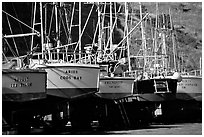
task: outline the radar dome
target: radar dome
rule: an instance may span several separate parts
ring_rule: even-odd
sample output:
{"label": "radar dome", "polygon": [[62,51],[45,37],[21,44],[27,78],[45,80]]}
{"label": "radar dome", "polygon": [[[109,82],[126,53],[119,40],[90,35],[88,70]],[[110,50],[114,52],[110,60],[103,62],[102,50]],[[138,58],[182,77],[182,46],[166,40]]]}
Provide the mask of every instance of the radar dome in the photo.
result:
{"label": "radar dome", "polygon": [[173,79],[177,79],[179,83],[180,82],[182,81],[182,77],[181,77],[180,73],[176,72],[173,74]]}

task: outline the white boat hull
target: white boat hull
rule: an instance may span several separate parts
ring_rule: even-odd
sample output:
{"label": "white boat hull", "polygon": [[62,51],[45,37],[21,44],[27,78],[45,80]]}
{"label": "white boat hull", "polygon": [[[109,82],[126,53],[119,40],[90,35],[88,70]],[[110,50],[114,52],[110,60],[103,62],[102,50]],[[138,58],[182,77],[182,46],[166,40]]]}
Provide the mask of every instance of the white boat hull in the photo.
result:
{"label": "white boat hull", "polygon": [[54,63],[52,64],[42,65],[38,65],[37,68],[39,68],[43,69],[47,72],[48,76],[47,85],[47,94],[53,96],[65,98],[73,98],[97,92],[99,88],[99,67],[96,65],[75,64],[73,62],[72,64],[68,63]]}
{"label": "white boat hull", "polygon": [[98,93],[96,94],[99,95],[101,97],[111,99],[115,99],[120,98],[131,95],[133,94],[134,80],[134,78],[126,77],[102,77],[104,78],[100,78],[100,89]]}
{"label": "white boat hull", "polygon": [[46,73],[45,71],[35,70],[19,70],[3,69],[2,72],[2,100],[5,101],[19,101],[17,102],[29,101],[33,100],[46,98],[46,77],[47,79]]}
{"label": "white boat hull", "polygon": [[193,99],[198,101],[202,101],[202,77],[198,76],[192,76],[188,75],[190,76],[182,76],[182,80],[179,84],[178,82],[177,91],[177,99],[186,100],[191,100]]}

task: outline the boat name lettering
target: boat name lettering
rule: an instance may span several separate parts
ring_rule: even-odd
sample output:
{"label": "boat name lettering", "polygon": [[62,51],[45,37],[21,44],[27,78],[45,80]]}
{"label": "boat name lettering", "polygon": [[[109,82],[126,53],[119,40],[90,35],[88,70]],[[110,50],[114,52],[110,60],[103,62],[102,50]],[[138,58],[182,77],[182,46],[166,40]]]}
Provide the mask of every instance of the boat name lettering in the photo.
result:
{"label": "boat name lettering", "polygon": [[120,88],[119,84],[118,86],[109,86],[109,88]]}
{"label": "boat name lettering", "polygon": [[17,77],[13,79],[15,80],[13,81],[18,82],[24,82],[28,81],[29,78],[27,77],[22,77],[24,78],[20,77],[20,78]]}
{"label": "boat name lettering", "polygon": [[72,80],[70,79],[75,80],[81,80],[82,78],[82,76],[60,76],[60,79],[63,80]]}
{"label": "boat name lettering", "polygon": [[65,73],[73,74],[77,74],[79,72],[76,70],[66,70]]}
{"label": "boat name lettering", "polygon": [[123,81],[105,81],[105,84],[119,84],[123,83]]}
{"label": "boat name lettering", "polygon": [[197,83],[180,83],[177,85],[182,86],[198,86]]}
{"label": "boat name lettering", "polygon": [[31,82],[28,82],[24,83],[14,83],[10,84],[11,89],[12,88],[23,87],[31,87],[32,85],[32,83]]}

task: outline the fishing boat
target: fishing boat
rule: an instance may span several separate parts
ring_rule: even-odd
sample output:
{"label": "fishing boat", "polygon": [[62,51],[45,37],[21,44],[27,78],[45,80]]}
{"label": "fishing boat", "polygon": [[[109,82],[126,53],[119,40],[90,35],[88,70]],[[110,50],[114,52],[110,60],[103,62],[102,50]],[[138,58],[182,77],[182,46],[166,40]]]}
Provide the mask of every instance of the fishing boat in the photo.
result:
{"label": "fishing boat", "polygon": [[[200,57],[200,68],[197,70],[193,70],[189,72],[185,71],[186,70],[181,71],[182,77],[182,81],[178,84],[177,91],[178,89],[177,99],[180,100],[189,100],[202,101],[202,68],[201,63],[202,65],[202,60]],[[183,65],[185,64],[179,64],[181,65],[185,66]],[[183,68],[181,67],[179,68],[182,69]],[[184,70],[186,68],[184,68],[183,66]]]}
{"label": "fishing boat", "polygon": [[2,101],[21,102],[31,101],[35,100],[42,99],[46,98],[46,72],[42,70],[31,70],[27,69],[23,70],[7,69],[2,69]]}
{"label": "fishing boat", "polygon": [[[172,29],[171,23],[171,16],[165,17],[164,13],[160,15],[158,13],[158,7],[156,7],[157,11],[155,16],[153,17],[150,15],[146,16],[140,24],[141,26],[141,36],[136,40],[142,44],[138,45],[138,50],[136,54],[130,56],[132,66],[130,71],[126,72],[126,75],[130,75],[135,77],[135,85],[133,94],[133,98],[136,98],[140,102],[144,102],[140,105],[148,106],[148,110],[153,113],[152,118],[154,120],[160,117],[164,123],[167,119],[168,121],[169,113],[175,109],[170,106],[176,99],[177,87],[177,82],[181,81],[181,75],[177,72],[172,72],[169,70],[170,66],[170,59],[173,58],[171,54],[171,49],[175,48],[170,45],[166,43],[171,40],[165,36],[170,35],[170,29]],[[140,7],[140,19],[142,19],[145,15],[142,10],[141,3],[139,3]],[[163,20],[168,17],[168,21]],[[171,72],[171,77],[167,75]]]}
{"label": "fishing boat", "polygon": [[38,103],[47,97],[46,92],[46,86],[47,74],[46,72],[42,70],[26,69],[2,69],[2,116],[5,121],[3,125],[3,132],[9,132],[13,128],[18,129],[18,134],[26,133],[30,130],[30,125],[32,125],[33,117],[35,117],[37,113],[36,111],[38,110],[37,106],[39,105]]}
{"label": "fishing boat", "polygon": [[[23,55],[19,54],[17,47],[11,46],[8,41],[12,38],[15,46],[16,44],[15,37],[29,36],[25,34],[8,34],[10,35],[3,34],[3,42],[2,47],[10,49],[13,54],[8,57],[6,53],[9,51],[3,49],[2,56],[3,54],[2,63],[2,117],[4,122],[2,124],[3,129],[3,133],[9,133],[11,129],[18,129],[19,134],[29,131],[31,125],[33,120],[37,113],[36,110],[38,110],[37,106],[40,104],[37,104],[47,97],[46,90],[47,73],[43,70],[36,69],[32,69],[28,68],[26,63],[28,55]],[[3,11],[7,17],[8,23],[11,17],[18,21],[20,21],[12,16],[4,10]],[[32,52],[28,52],[29,54]]]}
{"label": "fishing boat", "polygon": [[[84,63],[80,62],[84,56],[80,53],[74,53],[77,51],[69,52],[69,54],[66,50],[71,43],[67,45],[60,45],[60,39],[56,39],[57,43],[56,47],[54,47],[53,43],[49,43],[48,39],[43,37],[43,31],[47,28],[45,27],[41,29],[42,36],[41,40],[42,46],[42,54],[35,55],[39,57],[37,59],[33,58],[31,64],[32,68],[36,68],[44,70],[48,73],[47,88],[47,94],[53,96],[70,99],[93,93],[98,91],[99,85],[98,87],[99,77],[99,66],[91,62],[89,63]],[[62,20],[63,18],[58,19],[58,15],[67,10],[61,10],[56,6],[65,6],[61,3],[54,3],[50,5],[55,9],[56,21],[56,32],[58,38],[61,34],[58,34],[60,26],[63,22],[59,22],[60,19]],[[80,32],[79,37],[80,37],[78,43],[76,41],[75,44],[77,46],[81,45],[81,38],[82,34]],[[69,59],[71,55],[80,57],[77,59],[75,58]],[[42,15],[49,16],[47,12],[42,11]],[[79,31],[81,31],[81,23],[80,25]],[[41,20],[41,24],[43,24],[43,20]],[[47,10],[46,8],[43,10]],[[73,24],[69,24],[70,26]],[[48,47],[51,45],[52,47]],[[73,21],[73,15],[72,18]],[[79,21],[80,23],[80,17]],[[48,35],[50,34],[45,34]]]}
{"label": "fishing boat", "polygon": [[201,122],[202,118],[202,77],[201,70],[195,71],[195,70],[190,73],[183,73],[182,77],[182,81],[178,84],[176,98],[176,102],[175,107],[176,109],[174,115],[175,119],[180,122],[184,122],[188,121],[195,122]]}
{"label": "fishing boat", "polygon": [[177,99],[180,100],[191,100],[202,101],[202,75],[196,75],[196,73],[192,74],[193,73],[189,73],[181,75],[182,77],[182,81],[178,84],[177,91]]}
{"label": "fishing boat", "polygon": [[[98,93],[95,93],[98,95],[103,98],[112,99],[119,99],[132,94],[133,92],[133,88],[134,78],[132,77],[125,77],[123,74],[125,70],[123,70],[124,63],[125,58],[121,57],[119,57],[119,53],[118,53],[114,55],[113,50],[119,50],[118,45],[114,44],[113,43],[113,31],[116,26],[117,19],[116,15],[114,22],[113,19],[113,9],[116,5],[116,3],[110,3],[112,2],[108,3],[99,3],[98,8],[98,22],[97,26],[99,31],[98,36],[98,41],[97,46],[98,44],[98,55],[97,59],[98,63],[100,66],[100,88]],[[107,23],[103,22],[108,14],[110,14],[110,17]],[[121,7],[119,7],[118,12],[120,12]],[[108,12],[102,13],[107,10],[110,12]]]}
{"label": "fishing boat", "polygon": [[[91,97],[97,92],[99,91],[99,73],[100,69],[98,64],[96,64],[96,61],[89,59],[90,55],[86,53],[82,45],[82,38],[84,31],[87,26],[86,22],[84,26],[82,26],[82,4],[84,3],[78,2],[65,3],[57,2],[47,3],[44,5],[40,2],[41,32],[41,51],[35,54],[31,60],[30,67],[36,69],[45,70],[47,73],[47,98],[46,102],[48,110],[48,114],[46,117],[51,114],[51,118],[45,118],[52,120],[56,126],[56,128],[59,128],[58,123],[62,123],[63,126],[67,124],[68,120],[71,121],[72,128],[82,128],[90,127],[91,118],[90,113],[92,113],[90,105],[92,101]],[[73,31],[77,29],[78,33],[77,40],[75,35],[75,42],[72,38]],[[89,17],[93,10],[93,5],[88,14],[86,21],[87,23],[90,19]],[[36,23],[34,20],[34,28]],[[51,10],[54,12],[47,12]],[[83,113],[83,116],[79,115]]]}
{"label": "fishing boat", "polygon": [[129,96],[133,94],[134,78],[130,77],[126,77],[112,76],[114,77],[108,76],[108,65],[100,65],[101,69],[100,84],[100,89],[98,93],[95,93],[98,95],[103,98],[112,99],[119,99],[124,97]]}
{"label": "fishing boat", "polygon": [[98,84],[99,78],[98,80],[99,71],[99,67],[95,65],[86,64],[68,63],[53,63],[49,64],[43,64],[35,65],[35,67],[39,69],[44,70],[48,73],[47,88],[47,94],[53,96],[70,99],[77,97],[79,97],[93,93],[97,92],[98,90]]}
{"label": "fishing boat", "polygon": [[[149,119],[145,106],[138,103],[136,98],[132,99],[132,97],[134,94],[134,84],[135,78],[130,75],[125,75],[125,72],[129,70],[130,66],[129,49],[128,38],[131,33],[138,27],[142,20],[140,20],[138,24],[128,33],[128,27],[126,23],[124,31],[124,35],[118,43],[113,43],[113,30],[116,29],[116,24],[119,17],[117,14],[126,15],[125,22],[127,22],[128,17],[127,12],[127,5],[126,1],[123,5],[125,8],[125,14],[120,11],[122,8],[122,4],[116,9],[116,3],[112,2],[106,2],[104,3],[98,3],[98,24],[97,26],[99,30],[98,41],[97,46],[98,44],[98,56],[97,60],[100,67],[100,88],[96,95],[102,100],[97,104],[99,116],[99,119],[98,117],[99,125],[105,128],[123,128],[136,127],[140,126],[145,123],[149,123],[143,118],[146,117],[145,119]],[[108,15],[110,18],[106,19]]]}
{"label": "fishing boat", "polygon": [[[33,32],[21,36],[31,36],[30,40],[31,44],[30,51],[26,57],[27,63],[25,67],[33,70],[29,75],[29,79],[24,78],[19,78],[20,81],[27,80],[30,84],[34,79],[39,84],[34,86],[39,86],[43,83],[41,77],[34,77],[35,71],[43,72],[47,73],[46,88],[47,89],[39,91],[42,92],[46,91],[46,98],[34,106],[39,108],[36,112],[40,118],[39,119],[38,123],[44,123],[39,126],[47,126],[56,129],[60,129],[61,126],[65,126],[69,120],[71,121],[72,127],[85,123],[90,124],[90,116],[88,117],[91,107],[87,106],[92,103],[90,97],[99,90],[99,66],[93,61],[86,61],[87,54],[83,52],[84,50],[81,43],[83,32],[87,25],[82,26],[81,19],[82,12],[81,6],[82,2],[77,2],[65,3],[57,2],[39,3],[30,3],[32,6],[32,21],[31,26],[27,25]],[[72,35],[74,30],[78,31],[77,40],[72,40]],[[51,126],[46,125],[47,121]],[[10,38],[6,34],[5,38]],[[78,24],[72,24],[78,22]],[[22,83],[26,85],[26,82]],[[79,115],[83,113],[83,116]],[[91,14],[91,10],[89,14]]]}

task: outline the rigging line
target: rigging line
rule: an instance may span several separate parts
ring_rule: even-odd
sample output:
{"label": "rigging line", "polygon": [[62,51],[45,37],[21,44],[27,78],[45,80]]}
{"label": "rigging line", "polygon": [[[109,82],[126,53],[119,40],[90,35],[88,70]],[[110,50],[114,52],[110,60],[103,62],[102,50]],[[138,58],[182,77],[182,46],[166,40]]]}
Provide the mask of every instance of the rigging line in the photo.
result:
{"label": "rigging line", "polygon": [[[60,9],[59,12],[62,24],[67,38],[68,41],[69,36],[68,38],[68,33],[63,19],[62,14]],[[66,12],[66,11],[65,10],[65,12]],[[59,33],[60,33],[60,32],[59,31]]]}
{"label": "rigging line", "polygon": [[[14,6],[12,2],[12,6],[14,10],[15,14],[16,17],[19,18],[17,14]],[[27,50],[29,50],[28,45],[24,36],[23,38],[27,48]],[[21,32],[23,33],[23,30],[21,25],[18,21],[18,23],[20,27]]]}
{"label": "rigging line", "polygon": [[[13,34],[13,33],[10,22],[8,16],[6,16],[8,23],[11,34]],[[19,56],[19,54],[17,46],[15,41],[13,37],[12,39],[16,50],[17,56]]]}
{"label": "rigging line", "polygon": [[3,10],[1,11],[3,12],[7,15],[11,17],[24,25],[34,31],[38,34],[40,34],[40,32],[38,32],[38,31],[33,29],[33,28],[26,24],[21,21],[10,14]]}
{"label": "rigging line", "polygon": [[[51,19],[49,29],[48,37],[50,37],[52,24],[54,12],[54,6],[53,6],[51,15]],[[45,27],[46,27],[46,26],[45,25]]]}
{"label": "rigging line", "polygon": [[[5,54],[3,51],[2,54],[5,59],[7,63],[9,61]],[[2,59],[3,60],[3,59]],[[3,62],[3,61],[2,61]]]}
{"label": "rigging line", "polygon": [[70,30],[70,37],[71,35],[72,26],[74,15],[74,13],[75,9],[74,11],[75,7],[75,2],[74,2],[72,10],[71,22],[69,30]]}
{"label": "rigging line", "polygon": [[[116,17],[113,25],[110,32],[110,35],[108,39],[107,43],[105,47],[105,54],[108,47],[109,41],[110,43],[111,36],[112,34],[118,19],[117,17]],[[117,12],[117,13],[120,12],[121,6],[120,6]]]}
{"label": "rigging line", "polygon": [[[105,27],[105,22],[104,24],[105,20],[105,16],[106,6],[106,1],[104,7],[102,7],[103,9],[102,8],[103,12],[103,16],[104,15],[102,19],[102,27],[101,25],[102,29]],[[102,12],[101,13],[102,15]],[[103,32],[102,31],[102,33],[103,33]]]}
{"label": "rigging line", "polygon": [[[35,26],[35,18],[36,18],[36,7],[37,5],[35,1],[34,6],[33,6],[33,4],[32,4],[32,15],[33,15],[33,20],[31,16],[31,22],[32,24],[31,24],[33,28],[33,30]],[[31,36],[31,47],[30,47],[30,50],[32,50],[34,42],[33,42],[34,41],[34,36],[33,35]],[[32,32],[35,32],[32,30]],[[34,8],[33,8],[34,7]]]}
{"label": "rigging line", "polygon": [[80,36],[79,35],[79,39],[75,48],[74,54],[76,50],[78,48],[79,42],[80,42],[85,29],[86,29],[86,26],[88,22],[90,17],[93,10],[94,4],[93,4],[90,11],[84,26]]}
{"label": "rigging line", "polygon": [[97,30],[99,26],[99,21],[97,21],[97,25],[95,31],[92,43],[92,47],[93,49],[93,45],[94,45],[97,32]]}
{"label": "rigging line", "polygon": [[4,38],[4,39],[8,46],[10,50],[14,56],[15,57],[17,57],[16,53],[15,53],[7,40],[7,39]]}
{"label": "rigging line", "polygon": [[[121,45],[123,41],[126,40],[126,39],[134,30],[138,28],[139,24],[149,15],[149,13],[145,13],[147,14],[136,24],[132,30],[130,30],[130,32],[118,43],[116,48],[115,49],[120,46],[120,43]],[[111,51],[113,52],[110,52],[108,56],[115,52],[115,50]]]}
{"label": "rigging line", "polygon": [[90,40],[94,40],[92,38],[88,33],[89,32],[85,32],[86,34],[90,39]]}

